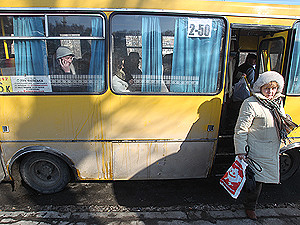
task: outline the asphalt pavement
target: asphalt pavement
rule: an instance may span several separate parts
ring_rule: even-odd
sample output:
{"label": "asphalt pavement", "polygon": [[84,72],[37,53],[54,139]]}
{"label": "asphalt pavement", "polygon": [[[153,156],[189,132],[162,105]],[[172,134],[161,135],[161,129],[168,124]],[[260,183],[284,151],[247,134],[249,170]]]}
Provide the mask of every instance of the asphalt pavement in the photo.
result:
{"label": "asphalt pavement", "polygon": [[242,209],[235,209],[239,206],[220,206],[198,205],[187,208],[172,207],[154,208],[149,207],[136,209],[130,209],[123,207],[110,208],[110,209],[93,206],[87,208],[78,206],[50,207],[46,207],[42,210],[34,210],[30,208],[24,208],[24,210],[18,210],[0,211],[0,224],[49,224],[132,224],[200,224],[229,224],[233,225],[238,224],[272,224],[276,225],[285,224],[300,224],[300,212],[299,205],[290,204],[286,206],[278,206],[271,208],[261,208],[257,209],[258,220],[254,221],[247,219]]}
{"label": "asphalt pavement", "polygon": [[300,224],[300,170],[292,178],[279,185],[264,185],[257,209],[258,221],[247,219],[242,206],[243,193],[237,200],[230,197],[220,184],[218,178],[207,179],[156,181],[131,181],[109,182],[71,183],[64,191],[50,195],[41,195],[20,185],[13,193],[9,183],[0,183],[0,224],[90,224],[151,224],[258,224],[278,225],[283,224]]}

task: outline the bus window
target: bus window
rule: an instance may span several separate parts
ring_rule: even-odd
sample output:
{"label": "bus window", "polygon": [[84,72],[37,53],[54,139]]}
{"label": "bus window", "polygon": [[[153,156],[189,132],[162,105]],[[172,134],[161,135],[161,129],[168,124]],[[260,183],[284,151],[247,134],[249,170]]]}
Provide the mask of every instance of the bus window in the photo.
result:
{"label": "bus window", "polygon": [[105,68],[105,53],[104,20],[102,16],[70,15],[20,16],[1,16],[1,42],[0,53],[1,51],[0,66],[2,79],[7,79],[8,84],[5,86],[10,88],[2,88],[2,92],[41,92],[56,93],[83,92],[102,92],[105,88],[104,74]]}
{"label": "bus window", "polygon": [[112,34],[112,88],[114,92],[119,93],[182,93],[216,93],[220,86],[220,77],[223,59],[223,43],[225,32],[225,23],[223,19],[217,18],[179,17],[175,16],[145,15],[114,14],[111,20]]}
{"label": "bus window", "polygon": [[299,60],[300,58],[300,23],[298,22],[297,22],[294,27],[295,27],[296,31],[294,46],[292,54],[290,69],[289,74],[289,78],[287,86],[287,94],[294,94],[299,95],[300,93],[300,78],[299,80],[300,72]]}
{"label": "bus window", "polygon": [[276,38],[274,39],[268,39],[261,42],[259,54],[260,58],[260,68],[259,72],[260,74],[266,71],[276,71],[280,73],[281,73],[281,68],[283,57],[284,47],[284,39],[282,38]]}

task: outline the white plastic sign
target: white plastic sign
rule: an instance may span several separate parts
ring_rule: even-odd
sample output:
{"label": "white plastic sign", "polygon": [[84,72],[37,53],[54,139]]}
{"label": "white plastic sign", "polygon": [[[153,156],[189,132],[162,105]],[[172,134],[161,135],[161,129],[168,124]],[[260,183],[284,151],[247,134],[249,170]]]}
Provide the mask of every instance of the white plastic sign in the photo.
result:
{"label": "white plastic sign", "polygon": [[11,76],[11,78],[12,88],[13,92],[52,92],[52,90],[50,78],[49,76]]}
{"label": "white plastic sign", "polygon": [[189,18],[188,21],[188,36],[189,38],[198,37],[211,37],[212,23],[212,19],[205,19]]}

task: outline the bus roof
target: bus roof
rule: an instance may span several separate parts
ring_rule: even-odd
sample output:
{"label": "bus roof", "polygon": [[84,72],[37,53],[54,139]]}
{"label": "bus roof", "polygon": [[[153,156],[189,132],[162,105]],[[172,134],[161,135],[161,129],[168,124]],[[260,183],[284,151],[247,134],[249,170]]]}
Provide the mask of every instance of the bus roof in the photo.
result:
{"label": "bus roof", "polygon": [[96,0],[98,1],[90,0],[65,0],[61,1],[55,0],[26,1],[22,0],[16,0],[12,1],[0,1],[0,9],[2,12],[6,10],[21,10],[25,9],[42,10],[46,9],[50,10],[61,9],[74,10],[72,9],[81,10],[103,10],[107,11],[124,10],[144,10],[149,11],[153,10],[177,12],[193,12],[223,15],[227,16],[234,15],[262,17],[289,18],[298,19],[300,15],[300,0],[288,0],[290,1],[282,0],[208,0],[204,1],[198,0],[187,0],[189,1],[181,0],[137,0]]}

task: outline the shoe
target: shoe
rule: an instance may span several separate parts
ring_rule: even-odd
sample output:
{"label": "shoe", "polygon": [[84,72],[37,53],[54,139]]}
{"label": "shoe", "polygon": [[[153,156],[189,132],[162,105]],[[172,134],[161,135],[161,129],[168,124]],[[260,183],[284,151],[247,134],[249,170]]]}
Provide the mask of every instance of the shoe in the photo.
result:
{"label": "shoe", "polygon": [[257,217],[254,210],[252,210],[246,209],[245,211],[248,218],[252,220],[257,220]]}

